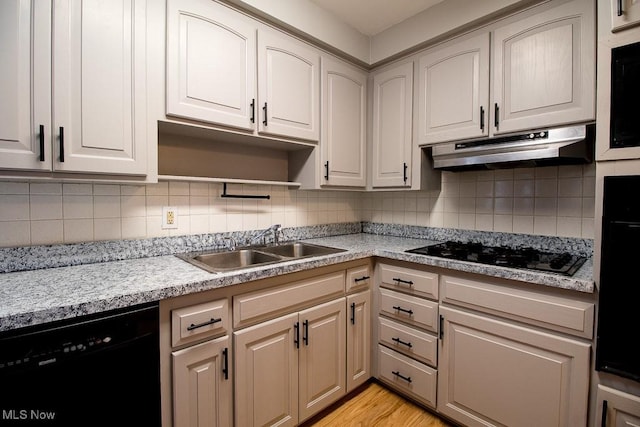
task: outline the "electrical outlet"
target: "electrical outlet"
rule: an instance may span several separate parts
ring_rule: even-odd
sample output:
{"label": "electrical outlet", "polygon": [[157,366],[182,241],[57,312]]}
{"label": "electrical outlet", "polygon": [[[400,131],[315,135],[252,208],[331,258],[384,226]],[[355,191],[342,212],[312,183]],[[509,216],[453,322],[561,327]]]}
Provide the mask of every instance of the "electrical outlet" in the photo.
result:
{"label": "electrical outlet", "polygon": [[178,228],[178,222],[177,207],[168,207],[164,206],[162,210],[162,229],[174,229]]}

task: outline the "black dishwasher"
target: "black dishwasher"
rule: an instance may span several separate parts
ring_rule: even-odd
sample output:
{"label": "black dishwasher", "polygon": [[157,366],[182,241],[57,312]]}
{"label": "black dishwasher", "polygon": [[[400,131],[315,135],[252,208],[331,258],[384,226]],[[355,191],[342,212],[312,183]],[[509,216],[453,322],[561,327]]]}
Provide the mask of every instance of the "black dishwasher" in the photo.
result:
{"label": "black dishwasher", "polygon": [[67,320],[0,333],[0,425],[77,426],[115,426],[119,425],[160,426],[159,339],[159,311],[157,302]]}

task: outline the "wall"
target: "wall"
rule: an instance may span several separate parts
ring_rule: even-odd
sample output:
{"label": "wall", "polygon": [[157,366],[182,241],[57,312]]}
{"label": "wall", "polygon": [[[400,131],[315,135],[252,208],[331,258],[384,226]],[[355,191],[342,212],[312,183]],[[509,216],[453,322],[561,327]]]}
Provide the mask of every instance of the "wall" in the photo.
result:
{"label": "wall", "polygon": [[[0,247],[136,238],[258,229],[277,223],[290,227],[364,220],[375,222],[572,237],[593,238],[595,174],[595,165],[455,173],[447,172],[442,173],[442,190],[432,192],[393,192],[363,193],[332,191],[304,191],[275,186],[229,185],[228,193],[271,194],[271,200],[221,199],[222,184],[167,182],[149,185],[122,185],[55,183],[0,182]],[[161,208],[169,205],[178,207],[178,230],[161,229]]]}

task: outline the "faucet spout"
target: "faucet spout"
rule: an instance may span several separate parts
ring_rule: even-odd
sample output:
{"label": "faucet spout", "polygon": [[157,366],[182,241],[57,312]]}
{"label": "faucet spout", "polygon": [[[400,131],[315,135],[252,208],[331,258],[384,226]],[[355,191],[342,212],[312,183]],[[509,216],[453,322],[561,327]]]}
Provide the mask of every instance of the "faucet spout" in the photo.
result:
{"label": "faucet spout", "polygon": [[275,224],[263,230],[256,235],[251,238],[252,243],[253,242],[257,241],[262,238],[263,244],[266,244],[266,237],[269,233],[273,233],[273,242],[277,245],[279,242],[279,237],[278,232],[281,227],[281,224]]}

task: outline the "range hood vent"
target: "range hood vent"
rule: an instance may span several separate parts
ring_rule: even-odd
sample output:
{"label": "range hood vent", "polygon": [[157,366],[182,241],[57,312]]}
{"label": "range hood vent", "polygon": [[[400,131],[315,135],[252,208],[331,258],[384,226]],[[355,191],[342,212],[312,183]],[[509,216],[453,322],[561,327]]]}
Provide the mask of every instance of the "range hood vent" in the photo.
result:
{"label": "range hood vent", "polygon": [[444,143],[431,147],[434,168],[444,170],[471,170],[558,165],[591,163],[593,159],[595,132],[595,124],[575,126],[551,129],[479,140]]}

